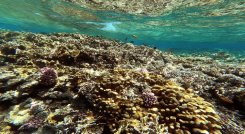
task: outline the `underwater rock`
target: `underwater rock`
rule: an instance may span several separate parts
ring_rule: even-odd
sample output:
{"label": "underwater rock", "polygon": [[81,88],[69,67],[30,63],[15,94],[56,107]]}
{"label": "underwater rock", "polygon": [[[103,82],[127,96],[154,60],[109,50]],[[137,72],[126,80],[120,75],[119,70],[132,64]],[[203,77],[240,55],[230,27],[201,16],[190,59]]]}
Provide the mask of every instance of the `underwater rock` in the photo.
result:
{"label": "underwater rock", "polygon": [[[17,105],[15,105],[9,108],[9,112],[5,113],[3,122],[6,123],[11,124],[12,131],[18,132],[25,131],[34,131],[31,129],[37,129],[44,121],[46,115],[45,110],[46,109],[42,101],[38,101],[30,98],[28,99],[27,99],[23,102]],[[15,129],[20,128],[17,130]],[[7,130],[6,132],[3,133],[7,133]]]}
{"label": "underwater rock", "polygon": [[241,109],[241,110],[245,111],[245,90],[240,90],[242,91],[237,92],[234,97],[233,100],[237,108]]}
{"label": "underwater rock", "polygon": [[8,91],[3,94],[0,94],[1,96],[0,95],[0,100],[1,104],[3,102],[9,101],[12,101],[16,99],[18,97],[19,93],[20,92],[16,91],[10,90],[12,91]]}
{"label": "underwater rock", "polygon": [[13,106],[9,112],[9,114],[5,117],[4,122],[7,122],[12,124],[16,126],[19,126],[23,124],[30,119],[30,110],[29,108],[21,107],[20,105],[17,105]]}
{"label": "underwater rock", "polygon": [[0,79],[0,81],[6,81],[10,79],[15,78],[15,75],[10,72],[1,72]]}
{"label": "underwater rock", "polygon": [[30,131],[28,132],[33,131],[37,129],[43,125],[44,120],[39,117],[34,117],[30,119],[29,120],[29,121],[21,126],[18,130],[21,131]]}
{"label": "underwater rock", "polygon": [[2,46],[0,50],[2,54],[7,55],[15,55],[16,53],[16,48],[15,47],[17,46],[11,45],[3,47]]}
{"label": "underwater rock", "polygon": [[225,75],[220,75],[222,76],[218,77],[217,81],[221,81],[224,82],[224,81],[228,82],[232,85],[245,85],[245,79],[242,78],[234,75],[232,74],[223,74]]}

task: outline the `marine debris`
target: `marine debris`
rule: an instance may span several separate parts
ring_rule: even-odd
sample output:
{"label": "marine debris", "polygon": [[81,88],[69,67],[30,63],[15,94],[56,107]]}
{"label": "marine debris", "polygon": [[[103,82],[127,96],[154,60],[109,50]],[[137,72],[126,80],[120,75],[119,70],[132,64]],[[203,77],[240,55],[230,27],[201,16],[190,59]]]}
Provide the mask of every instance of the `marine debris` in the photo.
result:
{"label": "marine debris", "polygon": [[114,133],[118,134],[129,133],[139,134],[144,133],[172,133],[185,134],[192,133],[196,134],[243,133],[244,129],[244,121],[243,117],[244,109],[244,88],[245,82],[244,75],[245,77],[244,65],[237,63],[228,65],[208,57],[181,57],[144,46],[136,46],[129,43],[125,44],[112,40],[78,34],[57,33],[48,35],[28,33],[1,32],[0,55],[0,133],[8,134],[17,133],[86,133],[107,134]]}

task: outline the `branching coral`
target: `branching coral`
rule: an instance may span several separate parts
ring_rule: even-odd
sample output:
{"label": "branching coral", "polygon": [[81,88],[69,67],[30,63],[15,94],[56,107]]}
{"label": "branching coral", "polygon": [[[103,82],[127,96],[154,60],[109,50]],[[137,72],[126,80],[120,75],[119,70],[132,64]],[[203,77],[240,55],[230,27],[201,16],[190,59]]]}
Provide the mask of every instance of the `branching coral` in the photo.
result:
{"label": "branching coral", "polygon": [[[170,82],[164,80],[161,76],[154,74],[142,74],[142,73],[129,70],[114,70],[113,72],[102,77],[93,78],[93,81],[97,81],[93,87],[93,90],[90,90],[89,101],[96,111],[103,116],[109,127],[111,128],[112,132],[126,132],[130,133],[134,132],[143,133],[147,128],[152,129],[151,131],[155,133],[162,133],[166,132],[173,133],[204,133],[219,134],[221,128],[219,122],[219,117],[214,110],[212,104],[207,102],[202,98],[194,94],[191,89],[186,90]],[[140,90],[143,90],[143,97],[139,97],[133,100],[128,100],[123,97],[124,92],[136,86],[140,89],[134,91],[134,94],[141,94]],[[145,92],[143,87],[150,87],[150,91]],[[89,96],[86,94],[82,94],[84,93],[81,89],[80,92],[83,96]],[[138,86],[140,83],[142,87]]]}

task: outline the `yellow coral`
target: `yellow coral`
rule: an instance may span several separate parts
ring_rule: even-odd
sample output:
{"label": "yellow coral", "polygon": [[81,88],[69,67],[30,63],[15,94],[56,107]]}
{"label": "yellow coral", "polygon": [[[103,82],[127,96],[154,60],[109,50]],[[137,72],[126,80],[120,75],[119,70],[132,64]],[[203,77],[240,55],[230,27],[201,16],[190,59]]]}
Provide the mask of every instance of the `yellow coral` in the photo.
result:
{"label": "yellow coral", "polygon": [[[137,131],[141,133],[147,133],[147,131],[151,133],[202,133],[219,134],[221,128],[219,122],[219,117],[214,110],[212,105],[199,96],[194,94],[191,89],[186,90],[173,82],[164,80],[164,78],[158,75],[150,73],[146,75],[137,71],[119,69],[113,71],[109,74],[92,78],[97,82],[95,87],[90,93],[90,97],[86,94],[82,94],[89,98],[96,111],[104,117],[112,131],[115,133],[123,132],[130,133],[134,131]],[[141,96],[145,87],[157,96],[157,103],[151,108],[144,107],[143,102],[144,101]],[[127,91],[132,91],[133,90],[134,97],[127,97]]]}
{"label": "yellow coral", "polygon": [[12,133],[11,130],[11,126],[5,126],[5,127],[1,129],[0,134],[11,134]]}
{"label": "yellow coral", "polygon": [[54,113],[50,113],[47,118],[48,123],[51,124],[56,124],[58,122],[52,118],[55,116]]}

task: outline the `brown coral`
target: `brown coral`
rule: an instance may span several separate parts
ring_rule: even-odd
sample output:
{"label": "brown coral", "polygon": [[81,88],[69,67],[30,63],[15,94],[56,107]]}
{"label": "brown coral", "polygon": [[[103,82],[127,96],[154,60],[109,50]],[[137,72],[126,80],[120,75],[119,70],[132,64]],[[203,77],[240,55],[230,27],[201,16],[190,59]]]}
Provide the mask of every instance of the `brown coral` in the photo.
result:
{"label": "brown coral", "polygon": [[[88,88],[84,88],[82,83],[80,93],[87,98],[89,98],[90,103],[98,113],[102,115],[113,132],[127,132],[132,133],[137,131],[139,133],[146,131],[144,127],[149,126],[146,128],[155,133],[161,133],[165,132],[174,133],[220,133],[221,127],[219,123],[219,117],[214,110],[212,104],[204,101],[204,99],[192,93],[190,89],[186,90],[182,88],[164,80],[161,76],[154,74],[143,74],[139,72],[128,70],[114,70],[109,74],[94,78],[92,80],[96,82],[91,91],[89,97],[83,90]],[[150,108],[145,108],[144,106],[143,99],[139,96],[145,87],[150,87],[152,93],[156,95],[159,101]],[[133,88],[134,90],[135,97],[131,98],[126,97],[128,93],[128,91]]]}

